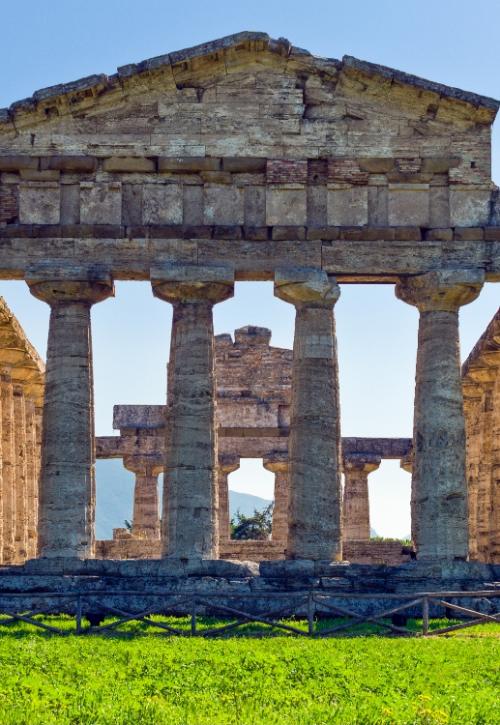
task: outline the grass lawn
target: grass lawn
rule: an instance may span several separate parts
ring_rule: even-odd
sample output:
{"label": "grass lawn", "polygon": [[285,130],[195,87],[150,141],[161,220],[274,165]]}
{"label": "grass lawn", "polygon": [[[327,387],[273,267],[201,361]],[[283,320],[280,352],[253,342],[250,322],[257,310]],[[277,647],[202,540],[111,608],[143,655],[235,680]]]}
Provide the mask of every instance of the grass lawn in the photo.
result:
{"label": "grass lawn", "polygon": [[123,634],[60,637],[41,632],[26,624],[0,626],[0,724],[112,725],[132,724],[221,725],[284,725],[441,723],[453,725],[500,724],[499,678],[500,625],[486,625],[465,630],[445,638],[415,639],[372,636],[311,640],[284,635],[258,639],[244,636],[223,639],[175,638],[144,630],[144,625],[129,625]]}

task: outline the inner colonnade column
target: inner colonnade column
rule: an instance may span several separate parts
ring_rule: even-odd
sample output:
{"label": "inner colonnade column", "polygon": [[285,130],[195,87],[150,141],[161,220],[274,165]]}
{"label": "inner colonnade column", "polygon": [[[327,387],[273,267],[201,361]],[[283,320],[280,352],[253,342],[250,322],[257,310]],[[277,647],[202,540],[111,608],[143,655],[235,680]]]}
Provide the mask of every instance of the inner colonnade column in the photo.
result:
{"label": "inner colonnade column", "polygon": [[43,414],[42,450],[39,502],[39,557],[91,558],[94,554],[95,486],[94,475],[94,417],[91,324],[90,312],[92,305],[114,295],[113,281],[107,274],[74,267],[66,272],[47,264],[28,271],[26,279],[32,294],[50,305],[50,314]]}
{"label": "inner colonnade column", "polygon": [[337,352],[333,308],[341,292],[336,281],[322,270],[314,269],[291,268],[277,271],[275,275],[275,296],[294,305],[296,310],[292,376],[292,392],[289,449],[290,488],[288,541],[286,555],[291,559],[342,560],[341,484],[340,471],[340,421]]}
{"label": "inner colonnade column", "polygon": [[353,454],[344,460],[344,474],[343,517],[343,541],[370,541],[370,518],[368,476],[380,466],[381,461],[379,457]]}
{"label": "inner colonnade column", "polygon": [[228,476],[240,467],[240,460],[238,456],[228,455],[219,456],[218,467],[218,519],[219,545],[227,543],[230,539],[230,513],[228,483]]}
{"label": "inner colonnade column", "polygon": [[137,456],[128,456],[123,459],[124,467],[135,474],[135,481],[133,503],[132,535],[142,538],[158,539],[160,535],[160,524],[158,490],[158,478],[164,467],[155,465],[145,457]]}
{"label": "inner colonnade column", "polygon": [[460,362],[458,312],[460,306],[470,303],[480,294],[485,274],[475,270],[440,270],[400,280],[396,287],[396,297],[417,307],[420,314],[416,374],[414,414],[414,452],[412,486],[413,515],[416,520],[413,527],[418,543],[417,559],[465,560],[468,556],[468,515],[465,449],[465,425]]}
{"label": "inner colonnade column", "polygon": [[263,459],[263,467],[275,474],[274,491],[274,504],[272,518],[272,531],[271,535],[272,541],[286,548],[288,536],[288,519],[289,497],[289,468],[287,459],[270,459],[267,458]]}
{"label": "inner colonnade column", "polygon": [[213,305],[230,298],[234,291],[234,269],[226,265],[208,266],[169,264],[150,270],[154,296],[173,304],[173,315],[169,370],[169,422],[166,435],[162,525],[163,555],[181,558],[197,558],[210,559],[218,557],[218,537],[217,526],[218,492],[217,468],[218,460],[215,418],[216,394],[214,363]]}

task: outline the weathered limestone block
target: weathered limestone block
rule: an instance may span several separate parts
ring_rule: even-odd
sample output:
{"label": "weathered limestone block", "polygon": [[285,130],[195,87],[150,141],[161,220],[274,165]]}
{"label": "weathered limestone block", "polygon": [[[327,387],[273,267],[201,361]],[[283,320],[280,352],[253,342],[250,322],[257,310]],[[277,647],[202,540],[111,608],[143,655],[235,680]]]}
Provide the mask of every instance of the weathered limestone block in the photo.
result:
{"label": "weathered limestone block", "polygon": [[465,430],[458,341],[458,310],[461,305],[471,302],[479,295],[485,275],[475,270],[443,270],[401,280],[396,287],[396,297],[419,308],[420,316],[417,358],[414,423],[414,461],[412,485],[415,489],[415,513],[418,517],[419,558],[465,559],[468,555],[468,534],[467,489],[465,465]]}
{"label": "weathered limestone block", "polygon": [[111,224],[120,225],[122,213],[121,182],[116,182],[105,183],[103,182],[81,182],[80,187],[80,218],[82,224]]}
{"label": "weathered limestone block", "polygon": [[343,501],[343,542],[354,541],[370,541],[370,516],[368,486],[368,476],[370,472],[377,470],[381,462],[380,458],[358,454],[344,458],[344,464],[343,468],[345,477]]}
{"label": "weathered limestone block", "polygon": [[389,225],[400,226],[428,226],[430,218],[430,209],[429,184],[390,184],[388,188],[388,217]]}
{"label": "weathered limestone block", "polygon": [[305,225],[307,222],[307,205],[306,192],[304,187],[299,188],[291,184],[289,187],[281,186],[267,188],[266,195],[266,223],[269,225]]}
{"label": "weathered limestone block", "polygon": [[277,272],[275,278],[275,296],[296,306],[290,436],[289,447],[290,482],[289,531],[287,553],[288,558],[319,559],[342,559],[342,551],[339,402],[338,397],[338,369],[333,309],[340,293],[338,285],[321,270],[294,268]]}
{"label": "weathered limestone block", "polygon": [[183,218],[183,207],[182,186],[179,184],[145,184],[143,188],[143,205],[142,222],[145,224],[182,224]]}
{"label": "weathered limestone block", "polygon": [[51,306],[47,355],[46,383],[43,418],[42,462],[40,487],[39,552],[41,557],[66,557],[91,558],[94,552],[95,488],[94,475],[94,418],[90,312],[91,306],[113,294],[113,285],[108,275],[81,268],[70,269],[73,279],[64,278],[55,263],[43,267],[33,268],[27,278],[31,293]]}
{"label": "weathered limestone block", "polygon": [[432,228],[448,228],[450,225],[450,214],[449,191],[449,186],[430,186],[429,201],[429,223]]}
{"label": "weathered limestone block", "polygon": [[329,188],[327,192],[327,219],[329,225],[338,226],[362,226],[368,223],[368,187],[353,187],[344,189],[338,188]]}
{"label": "weathered limestone block", "polygon": [[204,224],[233,225],[243,224],[244,220],[244,197],[242,188],[225,185],[211,185],[207,184],[204,188]]}
{"label": "weathered limestone block", "polygon": [[79,224],[80,220],[80,185],[76,183],[70,183],[72,184],[63,183],[60,188],[61,197],[60,220],[60,224]]}
{"label": "weathered limestone block", "polygon": [[490,215],[491,193],[490,188],[481,188],[458,185],[449,187],[450,219],[451,226],[460,226],[471,227],[480,226],[488,224]]}
{"label": "weathered limestone block", "polygon": [[19,219],[21,224],[58,224],[60,220],[60,187],[58,183],[48,182],[26,182],[19,185]]}
{"label": "weathered limestone block", "polygon": [[166,437],[162,527],[164,554],[179,557],[217,558],[217,504],[218,492],[217,469],[217,443],[215,423],[215,404],[216,394],[214,368],[213,305],[231,297],[234,289],[234,271],[228,266],[167,265],[150,270],[154,295],[174,305],[169,369],[170,405]]}

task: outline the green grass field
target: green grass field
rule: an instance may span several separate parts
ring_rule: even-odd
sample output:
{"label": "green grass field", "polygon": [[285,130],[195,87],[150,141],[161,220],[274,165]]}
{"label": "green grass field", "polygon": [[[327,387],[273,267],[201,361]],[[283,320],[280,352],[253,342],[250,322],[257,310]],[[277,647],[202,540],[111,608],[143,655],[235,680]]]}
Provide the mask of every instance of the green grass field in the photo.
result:
{"label": "green grass field", "polygon": [[[209,640],[197,638],[175,638],[148,631],[143,625],[129,624],[121,634],[59,637],[39,631],[27,624],[0,626],[0,724],[109,725],[136,724],[217,725],[284,725],[441,723],[453,725],[500,724],[499,679],[500,625],[486,625],[464,630],[449,637],[418,639],[371,636],[310,640],[284,635],[258,639],[246,636]],[[258,634],[255,624],[250,631]]]}

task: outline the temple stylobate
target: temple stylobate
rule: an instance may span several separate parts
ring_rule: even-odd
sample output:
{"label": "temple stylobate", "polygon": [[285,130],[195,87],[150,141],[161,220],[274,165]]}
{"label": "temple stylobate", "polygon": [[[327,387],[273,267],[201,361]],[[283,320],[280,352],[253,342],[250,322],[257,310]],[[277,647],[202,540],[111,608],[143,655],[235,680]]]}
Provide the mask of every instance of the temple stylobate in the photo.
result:
{"label": "temple stylobate", "polygon": [[[417,559],[423,562],[467,561],[470,552],[471,464],[467,461],[463,382],[458,351],[459,309],[477,298],[485,282],[500,282],[500,201],[491,177],[490,133],[499,102],[347,56],[340,60],[320,58],[264,33],[243,33],[120,68],[114,76],[97,75],[40,91],[0,112],[0,278],[25,280],[32,294],[51,308],[44,396],[37,527],[39,559],[84,560],[95,558],[95,459],[91,307],[114,294],[114,280],[150,280],[153,294],[173,307],[167,407],[163,407],[163,460],[125,461],[139,467],[135,530],[159,541],[157,557],[187,561],[216,560],[230,548],[218,528],[228,518],[220,483],[239,461],[222,456],[226,426],[218,424],[218,395],[213,328],[213,308],[233,295],[235,280],[270,280],[277,297],[295,307],[295,334],[290,370],[286,455],[264,463],[282,477],[281,525],[284,558],[314,562],[345,562],[344,544],[367,538],[366,478],[385,450],[354,450],[348,461],[341,439],[335,306],[344,284],[381,283],[394,285],[397,299],[419,310],[413,444],[396,454],[412,472],[412,531]],[[495,561],[485,527],[496,525],[498,499],[492,494],[479,504],[477,549]],[[488,384],[487,405],[498,386],[498,338],[489,339],[488,376],[467,374],[479,386]],[[164,468],[162,521],[150,509],[158,501],[153,481]],[[487,455],[498,454],[497,428],[493,428]],[[3,519],[9,503],[2,483]],[[499,475],[496,457],[488,475]],[[348,482],[342,493],[341,471]]]}

